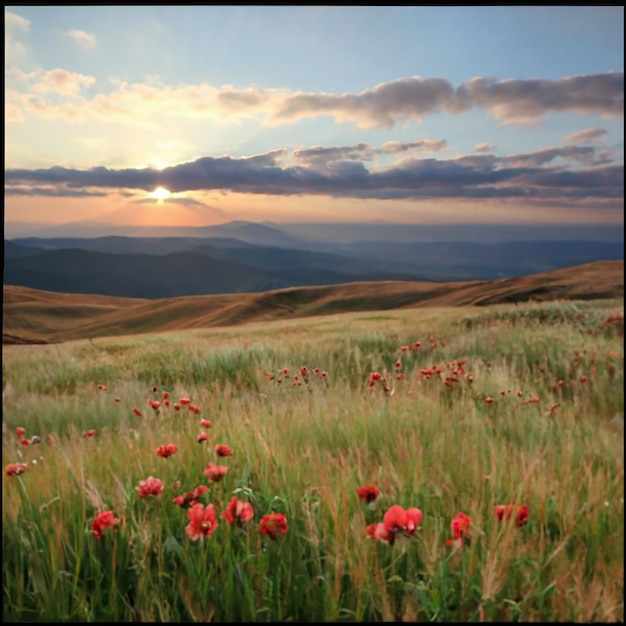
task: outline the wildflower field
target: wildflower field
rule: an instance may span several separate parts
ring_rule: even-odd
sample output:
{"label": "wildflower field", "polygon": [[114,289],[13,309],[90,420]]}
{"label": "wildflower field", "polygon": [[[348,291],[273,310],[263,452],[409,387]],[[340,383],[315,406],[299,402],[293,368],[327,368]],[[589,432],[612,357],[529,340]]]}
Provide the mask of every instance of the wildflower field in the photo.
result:
{"label": "wildflower field", "polygon": [[347,314],[227,328],[105,338],[39,346],[3,347],[3,621],[313,622],[318,621],[624,621],[624,576],[623,301],[612,301],[539,303],[480,308],[416,309]]}

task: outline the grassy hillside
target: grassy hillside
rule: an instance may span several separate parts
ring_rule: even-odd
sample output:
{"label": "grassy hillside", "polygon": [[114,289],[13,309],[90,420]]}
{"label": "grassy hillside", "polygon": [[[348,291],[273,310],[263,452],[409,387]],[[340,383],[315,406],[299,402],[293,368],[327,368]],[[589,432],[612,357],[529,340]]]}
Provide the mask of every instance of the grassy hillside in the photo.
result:
{"label": "grassy hillside", "polygon": [[321,287],[292,288],[257,294],[237,294],[183,297],[158,300],[148,300],[76,294],[62,294],[4,285],[3,343],[44,342],[158,331],[233,325],[251,322],[304,317],[354,311],[383,310],[412,307],[483,306],[490,304],[555,300],[580,300],[623,297],[624,261],[605,261],[526,277],[488,281],[473,281],[450,283],[390,281],[353,283]]}
{"label": "grassy hillside", "polygon": [[[624,542],[623,339],[615,315],[623,311],[623,299],[469,307],[423,307],[254,322],[244,325],[75,341],[60,345],[3,346],[3,622],[492,622],[619,622],[624,620]],[[331,290],[311,301],[302,290],[265,298],[288,312],[335,298]],[[156,478],[154,496],[143,493],[147,478]],[[120,310],[152,304],[117,301]],[[267,514],[285,522],[272,533]],[[460,513],[468,517],[466,530],[453,523]],[[224,467],[222,479],[215,482],[212,465]],[[498,508],[515,502],[511,519]],[[359,487],[370,487],[371,501],[359,496]],[[229,502],[240,519],[229,517]]]}

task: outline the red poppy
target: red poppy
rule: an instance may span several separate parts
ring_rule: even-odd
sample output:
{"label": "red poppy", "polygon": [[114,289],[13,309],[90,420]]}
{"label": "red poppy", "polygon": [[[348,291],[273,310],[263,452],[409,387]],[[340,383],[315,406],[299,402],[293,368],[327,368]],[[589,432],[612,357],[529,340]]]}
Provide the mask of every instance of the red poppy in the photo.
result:
{"label": "red poppy", "polygon": [[201,443],[204,441],[208,440],[208,435],[206,432],[202,431],[203,432],[200,432],[197,438],[197,442],[200,443]]}
{"label": "red poppy", "polygon": [[414,345],[415,349],[420,349],[421,347],[421,343],[420,341],[416,341]]}
{"label": "red poppy", "polygon": [[471,536],[470,528],[471,524],[471,518],[463,513],[458,513],[451,523],[451,530],[455,540],[447,540],[446,545],[455,545],[461,548],[464,543],[468,543]]}
{"label": "red poppy", "polygon": [[113,512],[109,510],[101,513],[91,522],[91,529],[96,538],[101,538],[103,530],[110,527],[116,527],[120,524],[121,520],[113,516]]}
{"label": "red poppy", "polygon": [[178,403],[174,403],[173,406],[176,411],[179,411],[181,407],[182,406]]}
{"label": "red poppy", "polygon": [[[511,518],[516,504],[513,502],[508,505],[497,505],[495,508],[496,515],[499,521]],[[517,508],[516,515],[516,523],[517,527],[520,527],[528,521],[530,513],[529,507],[525,505],[522,505]]]}
{"label": "red poppy", "polygon": [[401,361],[399,360],[394,363],[395,370],[396,369],[401,369],[402,365]]}
{"label": "red poppy", "polygon": [[200,423],[203,427],[210,428],[212,425],[211,421],[206,419],[202,419],[200,422]]}
{"label": "red poppy", "polygon": [[223,457],[229,456],[233,454],[233,450],[227,445],[223,444],[219,444],[215,446],[215,451],[218,456]]}
{"label": "red poppy", "polygon": [[523,393],[521,390],[518,390],[516,393],[516,394],[518,397],[522,397]]}
{"label": "red poppy", "polygon": [[368,387],[373,387],[375,385],[376,381],[374,379],[370,379],[368,382]]}
{"label": "red poppy", "polygon": [[137,407],[133,407],[133,411],[135,415],[140,416],[142,416],[142,412]]}
{"label": "red poppy", "polygon": [[27,439],[23,439],[20,441],[21,445],[27,446],[30,445],[30,441]]}
{"label": "red poppy", "polygon": [[388,509],[383,518],[383,524],[386,530],[394,534],[406,533],[413,535],[422,518],[422,514],[420,510],[416,508],[405,510],[399,505],[394,505]]}
{"label": "red poppy", "polygon": [[157,392],[158,390],[158,386],[154,385],[153,387],[152,385],[152,390],[153,392]]}
{"label": "red poppy", "polygon": [[161,480],[151,476],[145,480],[141,481],[136,489],[136,490],[141,498],[144,498],[151,495],[160,495],[163,491],[163,484]]}
{"label": "red poppy", "polygon": [[222,516],[229,524],[234,524],[237,522],[244,524],[249,522],[254,516],[254,511],[251,504],[233,497],[227,506]]}
{"label": "red poppy", "polygon": [[309,371],[307,367],[305,366],[301,366],[300,369],[300,373],[302,377],[306,377],[309,375]]}
{"label": "red poppy", "polygon": [[17,427],[16,429],[16,433],[19,439],[21,440],[23,437],[26,431],[23,427]]}
{"label": "red poppy", "polygon": [[321,373],[320,372],[320,368],[319,367],[315,367],[314,369],[314,373],[317,374]]}
{"label": "red poppy", "polygon": [[148,402],[149,405],[156,411],[160,408],[161,404],[159,401],[155,401],[151,399],[149,399]]}
{"label": "red poppy", "polygon": [[187,516],[190,522],[185,528],[185,533],[194,541],[208,537],[215,531],[219,524],[216,517],[214,505],[209,503],[205,508],[201,503],[194,503],[187,511]]}
{"label": "red poppy", "polygon": [[559,407],[560,407],[560,404],[558,403],[556,404],[551,406],[548,410],[548,411],[550,414],[554,414],[555,410]]}
{"label": "red poppy", "polygon": [[115,397],[114,401],[117,403],[120,403],[122,401],[121,398],[122,397]]}
{"label": "red poppy", "polygon": [[104,391],[108,388],[105,385],[101,384],[100,383],[97,387],[99,391]]}
{"label": "red poppy", "polygon": [[396,536],[402,535],[413,536],[422,520],[422,513],[420,509],[416,508],[405,509],[399,505],[394,505],[387,510],[383,518],[383,522],[378,524],[372,524],[366,527],[366,533],[372,538],[393,544],[395,540]]}
{"label": "red poppy", "polygon": [[420,509],[414,507],[407,510],[407,525],[405,531],[405,533],[412,536],[421,522],[423,515]]}
{"label": "red poppy", "polygon": [[528,401],[531,403],[539,403],[540,401],[541,400],[537,397],[533,397]]}
{"label": "red poppy", "polygon": [[373,485],[366,485],[357,488],[356,491],[359,498],[368,504],[375,501],[378,497],[379,493],[379,489]]}
{"label": "red poppy", "polygon": [[91,429],[83,432],[82,435],[84,437],[92,437],[96,432],[96,430],[95,429]]}
{"label": "red poppy", "polygon": [[394,534],[386,530],[383,523],[374,523],[367,526],[365,530],[366,530],[367,535],[374,539],[380,540],[381,541],[392,542],[394,538]]}
{"label": "red poppy", "polygon": [[178,451],[176,444],[170,443],[168,444],[164,444],[158,447],[155,452],[159,457],[165,458],[170,457]]}
{"label": "red poppy", "polygon": [[214,482],[219,482],[224,477],[228,470],[228,466],[220,466],[209,463],[204,470],[204,474],[209,477],[210,480]]}
{"label": "red poppy", "polygon": [[276,539],[279,533],[285,535],[288,531],[288,527],[286,515],[279,513],[271,513],[273,514],[268,514],[262,517],[260,521],[260,525],[261,533],[268,536],[272,539]]}
{"label": "red poppy", "polygon": [[371,380],[372,380],[376,381],[381,379],[381,374],[378,372],[372,372],[370,376]]}
{"label": "red poppy", "polygon": [[197,414],[200,412],[200,407],[194,404],[189,404],[188,409],[190,411]]}
{"label": "red poppy", "polygon": [[169,399],[165,399],[163,403],[165,407],[169,407],[170,405],[170,401]]}
{"label": "red poppy", "polygon": [[491,397],[487,397],[485,400],[486,403],[488,404],[492,404],[493,402],[493,398]]}
{"label": "red poppy", "polygon": [[28,470],[28,463],[18,463],[16,464],[8,464],[5,469],[6,474],[9,476],[16,476],[22,474]]}
{"label": "red poppy", "polygon": [[321,377],[322,379],[326,379],[328,376],[328,372],[326,371],[322,371],[321,373]]}
{"label": "red poppy", "polygon": [[283,368],[281,371],[282,375],[284,376],[288,375],[289,371],[287,368]]}
{"label": "red poppy", "polygon": [[191,403],[190,399],[186,397],[183,397],[179,399],[181,405],[187,405]]}
{"label": "red poppy", "polygon": [[583,375],[580,376],[580,381],[584,383],[585,382],[587,381],[587,376]]}
{"label": "red poppy", "polygon": [[530,511],[529,507],[525,505],[521,505],[518,509],[516,513],[516,523],[517,527],[520,527],[526,523],[529,519],[530,515]]}
{"label": "red poppy", "polygon": [[173,500],[173,502],[183,507],[196,502],[201,496],[201,495],[210,489],[204,485],[200,485],[193,490],[195,491],[189,491],[182,495],[176,496]]}
{"label": "red poppy", "polygon": [[162,394],[163,399],[165,400],[169,398],[169,393],[167,391],[163,391]]}

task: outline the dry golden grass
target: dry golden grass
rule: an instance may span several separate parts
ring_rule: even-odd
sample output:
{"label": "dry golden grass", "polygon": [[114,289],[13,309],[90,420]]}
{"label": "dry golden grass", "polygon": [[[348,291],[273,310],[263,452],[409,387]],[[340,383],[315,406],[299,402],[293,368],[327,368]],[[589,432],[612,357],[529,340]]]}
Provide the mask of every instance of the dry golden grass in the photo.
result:
{"label": "dry golden grass", "polygon": [[444,283],[391,281],[351,283],[331,286],[282,289],[265,293],[195,296],[153,300],[79,294],[64,294],[8,285],[4,285],[3,326],[3,343],[45,343],[97,337],[238,325],[244,323],[306,317],[338,313],[422,307],[478,306],[529,301],[580,300],[623,297],[624,261],[602,261],[594,263],[525,277],[487,281],[448,282]]}

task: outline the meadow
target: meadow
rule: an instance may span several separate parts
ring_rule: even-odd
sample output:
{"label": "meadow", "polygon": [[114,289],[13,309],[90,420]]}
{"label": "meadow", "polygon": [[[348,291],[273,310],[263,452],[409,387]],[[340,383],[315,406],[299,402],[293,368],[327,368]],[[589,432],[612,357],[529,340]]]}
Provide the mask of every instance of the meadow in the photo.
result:
{"label": "meadow", "polygon": [[623,299],[472,307],[408,309],[350,313],[217,328],[75,340],[59,344],[3,347],[3,621],[100,621],[215,622],[546,621],[604,622],[624,620],[624,578]]}

